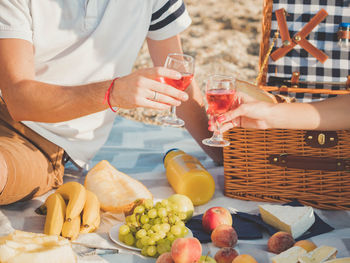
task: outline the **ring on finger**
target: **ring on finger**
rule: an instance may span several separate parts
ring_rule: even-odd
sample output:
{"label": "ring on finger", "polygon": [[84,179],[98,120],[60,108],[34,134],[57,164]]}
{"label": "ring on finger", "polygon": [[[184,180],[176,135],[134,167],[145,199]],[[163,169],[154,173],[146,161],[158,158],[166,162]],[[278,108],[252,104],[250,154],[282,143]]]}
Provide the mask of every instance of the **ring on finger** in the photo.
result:
{"label": "ring on finger", "polygon": [[155,91],[154,90],[154,95],[152,99],[152,100],[156,101],[158,97],[158,93]]}

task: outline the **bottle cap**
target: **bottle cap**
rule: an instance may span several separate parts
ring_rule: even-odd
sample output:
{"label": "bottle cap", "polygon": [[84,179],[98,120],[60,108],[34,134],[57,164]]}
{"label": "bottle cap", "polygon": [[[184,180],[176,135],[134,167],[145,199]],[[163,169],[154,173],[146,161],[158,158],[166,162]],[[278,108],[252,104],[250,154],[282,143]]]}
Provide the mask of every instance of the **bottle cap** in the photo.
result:
{"label": "bottle cap", "polygon": [[173,149],[169,149],[165,154],[163,158],[163,164],[165,159],[165,158],[169,152],[179,150],[178,148],[171,148]]}

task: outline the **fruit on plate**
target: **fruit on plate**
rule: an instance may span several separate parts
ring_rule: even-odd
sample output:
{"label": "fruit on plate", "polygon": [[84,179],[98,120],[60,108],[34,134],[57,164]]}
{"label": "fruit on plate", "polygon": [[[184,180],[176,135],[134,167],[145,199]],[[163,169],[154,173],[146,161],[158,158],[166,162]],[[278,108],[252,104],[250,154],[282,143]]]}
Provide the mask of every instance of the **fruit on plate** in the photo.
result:
{"label": "fruit on plate", "polygon": [[217,251],[214,257],[217,263],[232,263],[232,262],[238,255],[238,253],[234,248],[230,247],[224,247]]}
{"label": "fruit on plate", "polygon": [[65,201],[59,193],[52,193],[52,194],[48,196],[45,202],[46,207],[47,211],[46,220],[45,218],[44,234],[51,235],[60,235],[61,233],[62,227],[65,219],[66,207]]}
{"label": "fruit on plate", "polygon": [[168,199],[169,202],[176,205],[176,210],[181,213],[185,213],[186,215],[184,221],[187,221],[192,218],[194,210],[194,207],[192,202],[190,198],[189,199],[186,195],[178,194],[172,194]]}
{"label": "fruit on plate", "polygon": [[232,225],[232,217],[230,213],[226,208],[222,207],[210,207],[204,214],[202,218],[202,224],[203,228],[207,233],[211,233],[217,226],[221,224]]}
{"label": "fruit on plate", "polygon": [[194,238],[179,238],[174,241],[174,242],[171,248],[171,253],[172,257],[175,262],[187,263],[198,262],[201,256],[202,252],[202,248],[201,244],[198,239]]}
{"label": "fruit on plate", "polygon": [[213,258],[207,255],[206,256],[202,255],[204,256],[201,256],[198,262],[199,263],[217,263],[217,261]]}
{"label": "fruit on plate", "polygon": [[211,234],[211,239],[214,245],[221,248],[226,247],[234,247],[237,243],[238,238],[235,229],[230,225],[225,225],[223,224],[216,227]]}
{"label": "fruit on plate", "polygon": [[135,207],[135,201],[147,199],[153,199],[152,193],[140,182],[113,167],[108,161],[102,160],[93,167],[86,175],[85,184],[86,189],[96,194],[101,206],[101,210],[117,213],[121,213],[123,212],[127,214]]}
{"label": "fruit on plate", "polygon": [[154,204],[152,199],[146,199],[144,202],[135,207],[132,213],[125,218],[126,223],[120,226],[118,236],[119,240],[127,245],[136,247],[141,249],[141,254],[145,256],[156,257],[170,251],[173,242],[178,238],[186,237],[189,232],[180,216],[181,213],[176,210],[173,210],[173,205],[166,199],[165,199]]}
{"label": "fruit on plate", "polygon": [[16,230],[7,236],[0,238],[0,262],[4,262],[21,263],[25,262],[46,263],[74,263],[78,261],[69,241],[62,237],[55,235],[49,235],[20,231]]}
{"label": "fruit on plate", "polygon": [[234,263],[257,263],[257,262],[254,257],[250,256],[252,255],[245,254],[243,254],[238,256],[231,262]]}
{"label": "fruit on plate", "polygon": [[86,189],[80,183],[72,181],[73,182],[68,182],[60,186],[56,191],[57,193],[61,194],[64,200],[68,201],[68,204],[66,210],[66,221],[69,221],[78,216],[79,216],[82,211],[85,204],[86,198]]}
{"label": "fruit on plate", "polygon": [[294,246],[298,246],[303,248],[308,252],[310,252],[316,248],[318,247],[311,241],[309,240],[299,240],[301,241],[297,241],[294,245]]}
{"label": "fruit on plate", "polygon": [[280,231],[278,232],[277,232],[270,237],[268,241],[268,251],[273,253],[278,254],[290,248],[294,245],[295,241],[292,236],[292,235],[286,232]]}

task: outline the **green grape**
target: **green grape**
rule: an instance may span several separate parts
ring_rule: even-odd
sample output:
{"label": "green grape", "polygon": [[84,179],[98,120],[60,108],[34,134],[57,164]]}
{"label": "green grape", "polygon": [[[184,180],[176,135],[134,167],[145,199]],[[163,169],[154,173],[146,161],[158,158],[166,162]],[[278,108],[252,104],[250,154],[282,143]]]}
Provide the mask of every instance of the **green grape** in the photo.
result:
{"label": "green grape", "polygon": [[147,235],[147,231],[145,229],[141,229],[137,231],[136,234],[136,238],[140,239],[145,236]]}
{"label": "green grape", "polygon": [[179,209],[178,205],[174,203],[171,203],[171,207],[173,211],[177,212]]}
{"label": "green grape", "polygon": [[153,208],[153,200],[151,199],[147,199],[144,201],[144,205],[146,209],[150,209]]}
{"label": "green grape", "polygon": [[139,206],[136,206],[133,212],[135,214],[141,214],[145,211],[145,207],[141,205],[137,205]]}
{"label": "green grape", "polygon": [[154,233],[153,235],[152,233],[151,239],[152,237],[155,241],[156,243],[157,241],[162,239],[160,234],[158,233]]}
{"label": "green grape", "polygon": [[180,236],[182,233],[182,228],[180,226],[174,225],[170,228],[172,229],[170,230],[172,234],[174,234],[176,236]]}
{"label": "green grape", "polygon": [[170,240],[169,241],[172,245],[172,242],[176,239],[175,235],[170,232],[168,232],[167,235],[166,240]]}
{"label": "green grape", "polygon": [[145,224],[149,222],[149,218],[146,214],[142,214],[144,215],[141,215],[140,222],[143,224]]}
{"label": "green grape", "polygon": [[169,206],[169,201],[167,199],[163,199],[161,202],[162,206],[165,207]]}
{"label": "green grape", "polygon": [[131,223],[131,216],[129,215],[128,217],[127,215],[125,219],[126,223]]}
{"label": "green grape", "polygon": [[156,224],[152,226],[151,229],[155,232],[159,232],[161,229],[161,225],[160,224]]}
{"label": "green grape", "polygon": [[118,236],[118,237],[121,242],[124,242],[124,238],[125,236],[120,234],[120,232]]}
{"label": "green grape", "polygon": [[165,232],[169,232],[170,230],[170,225],[168,223],[165,223],[161,224],[161,230]]}
{"label": "green grape", "polygon": [[168,223],[169,222],[169,218],[167,217],[163,217],[162,219],[162,223]]}
{"label": "green grape", "polygon": [[155,246],[151,245],[152,246],[148,246],[147,251],[148,256],[154,257],[156,255],[157,251],[157,250]]}
{"label": "green grape", "polygon": [[147,249],[148,251],[148,246],[143,246],[141,250],[141,254],[144,256],[148,256]]}
{"label": "green grape", "polygon": [[150,236],[155,233],[154,232],[152,229],[148,229],[150,230],[147,230],[147,235]]}
{"label": "green grape", "polygon": [[140,239],[136,241],[136,247],[140,249],[142,249],[143,245]]}
{"label": "green grape", "polygon": [[145,224],[143,224],[142,228],[146,230],[147,230],[151,229],[151,225],[147,223]]}
{"label": "green grape", "polygon": [[143,246],[147,246],[150,238],[149,236],[145,236],[140,239],[142,240],[140,240]]}
{"label": "green grape", "polygon": [[182,230],[182,237],[184,237],[188,235],[189,231],[187,227],[183,227]]}
{"label": "green grape", "polygon": [[168,239],[164,239],[164,243],[166,246],[169,252],[171,249],[172,242]]}
{"label": "green grape", "polygon": [[166,236],[166,232],[161,230],[162,231],[160,231],[157,233],[160,237],[160,239],[164,239]]}
{"label": "green grape", "polygon": [[185,212],[180,212],[179,211],[178,216],[181,220],[185,220],[187,216]]}
{"label": "green grape", "polygon": [[182,221],[178,221],[174,224],[181,227],[184,227],[185,225],[186,224]]}
{"label": "green grape", "polygon": [[128,233],[128,234],[124,236],[124,243],[130,246],[132,246],[134,244],[135,240],[134,236],[130,233]]}
{"label": "green grape", "polygon": [[137,219],[136,221],[136,216],[137,215],[133,214],[131,216],[130,214],[130,219],[131,223],[136,223]]}
{"label": "green grape", "polygon": [[163,254],[163,253],[167,252],[167,245],[166,247],[165,243],[160,243],[162,244],[157,244],[157,251],[159,254]]}
{"label": "green grape", "polygon": [[157,217],[157,210],[153,208],[149,210],[147,216],[148,214],[148,217],[152,219]]}
{"label": "green grape", "polygon": [[135,233],[137,232],[137,227],[133,225],[128,227],[130,228],[130,232]]}
{"label": "green grape", "polygon": [[161,218],[159,217],[158,217],[154,219],[154,225],[159,224],[163,223],[162,222]]}
{"label": "green grape", "polygon": [[165,208],[163,207],[161,207],[157,209],[158,216],[162,218],[167,216],[167,212]]}
{"label": "green grape", "polygon": [[120,225],[119,232],[121,235],[125,235],[129,233],[130,231],[130,229],[128,225],[122,225],[121,227]]}
{"label": "green grape", "polygon": [[157,202],[154,207],[157,209],[161,208],[162,206],[160,202]]}
{"label": "green grape", "polygon": [[154,225],[155,223],[154,224],[155,219],[153,218],[148,220],[150,221],[148,222],[150,225]]}
{"label": "green grape", "polygon": [[156,240],[152,237],[151,236],[148,240],[148,245],[155,245],[157,240]]}

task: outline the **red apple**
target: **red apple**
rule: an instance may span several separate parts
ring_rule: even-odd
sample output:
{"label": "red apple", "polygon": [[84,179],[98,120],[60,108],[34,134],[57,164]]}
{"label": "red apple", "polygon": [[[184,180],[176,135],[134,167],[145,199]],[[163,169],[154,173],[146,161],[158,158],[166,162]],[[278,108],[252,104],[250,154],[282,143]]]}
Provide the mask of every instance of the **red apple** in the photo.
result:
{"label": "red apple", "polygon": [[212,207],[205,212],[202,218],[202,224],[203,228],[206,232],[210,233],[219,225],[223,224],[232,226],[232,217],[230,213],[226,208],[220,207]]}

